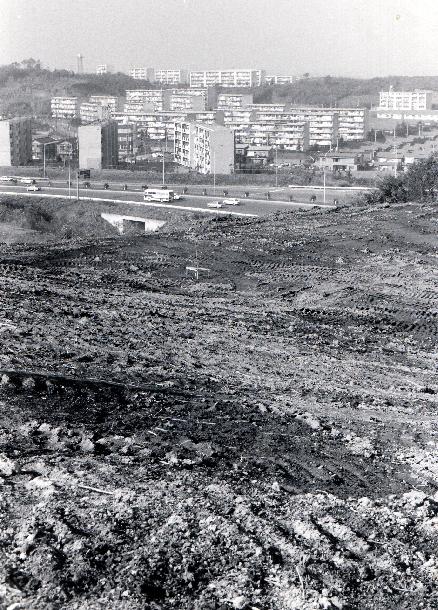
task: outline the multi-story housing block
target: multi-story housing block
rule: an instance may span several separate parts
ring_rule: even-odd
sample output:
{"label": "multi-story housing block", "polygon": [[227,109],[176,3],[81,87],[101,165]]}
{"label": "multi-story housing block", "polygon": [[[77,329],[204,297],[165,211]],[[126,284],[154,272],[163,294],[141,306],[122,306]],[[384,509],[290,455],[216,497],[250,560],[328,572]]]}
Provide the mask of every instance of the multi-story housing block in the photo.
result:
{"label": "multi-story housing block", "polygon": [[27,165],[32,159],[32,124],[31,119],[27,118],[18,117],[8,120],[0,120],[0,165],[11,166]]}
{"label": "multi-story housing block", "polygon": [[137,129],[136,124],[132,123],[125,122],[118,125],[118,155],[119,161],[126,160],[132,157],[136,149],[136,137]]}
{"label": "multi-story housing block", "polygon": [[129,76],[134,79],[137,80],[147,80],[151,82],[152,82],[154,77],[153,70],[146,67],[134,67],[129,70]]}
{"label": "multi-story housing block", "polygon": [[232,70],[217,70],[195,71],[190,71],[190,87],[206,87],[218,85],[224,87],[253,87],[262,85],[265,81],[265,70],[239,69],[234,69]]}
{"label": "multi-story housing block", "polygon": [[112,114],[109,107],[102,106],[102,105],[96,102],[83,102],[80,107],[80,117],[82,124],[87,124],[92,123],[97,121],[108,120]]}
{"label": "multi-story housing block", "polygon": [[205,89],[172,89],[169,95],[165,96],[165,104],[167,105],[166,110],[175,111],[199,111],[206,110],[207,104],[207,95]]}
{"label": "multi-story housing block", "polygon": [[160,112],[146,111],[142,110],[138,111],[128,111],[130,112],[116,113],[113,118],[119,125],[128,122],[135,125],[138,133],[143,135],[147,138],[153,140],[163,140],[167,139],[172,140],[174,133],[174,125],[176,121],[184,120],[187,116],[187,112],[178,112],[164,111]]}
{"label": "multi-story housing block", "polygon": [[266,78],[266,83],[269,84],[277,84],[281,85],[286,84],[290,84],[296,81],[297,77],[296,76],[274,75],[267,75]]}
{"label": "multi-story housing block", "polygon": [[170,96],[170,90],[156,89],[138,89],[134,90],[126,90],[126,99],[125,112],[146,110],[161,111],[165,110],[166,103],[165,98]]}
{"label": "multi-story housing block", "polygon": [[219,93],[217,97],[217,109],[239,108],[243,108],[253,104],[253,94],[231,93]]}
{"label": "multi-story housing block", "polygon": [[95,95],[91,95],[88,101],[92,102],[97,103],[104,107],[109,108],[111,113],[115,112],[118,108],[118,98],[115,96]]}
{"label": "multi-story housing block", "polygon": [[203,174],[231,174],[234,170],[234,158],[235,152],[234,133],[227,128],[220,125],[206,125],[201,123],[185,121],[175,123],[174,156],[176,162],[193,169]]}
{"label": "multi-story housing block", "polygon": [[109,121],[92,125],[80,126],[78,129],[79,151],[79,165],[80,169],[100,169],[116,167],[118,163],[118,124],[114,121]]}
{"label": "multi-story housing block", "polygon": [[188,84],[188,71],[181,69],[154,69],[154,74],[153,81],[157,83],[169,85]]}
{"label": "multi-story housing block", "polygon": [[96,74],[98,75],[102,75],[106,74],[111,73],[113,72],[113,68],[111,65],[107,64],[101,64],[96,67]]}
{"label": "multi-story housing block", "polygon": [[51,113],[53,118],[77,118],[79,115],[79,99],[75,97],[58,96],[51,99]]}
{"label": "multi-story housing block", "polygon": [[392,87],[387,91],[381,91],[379,97],[379,108],[383,109],[406,110],[424,110],[431,109],[433,100],[433,92],[425,90],[403,91],[395,91]]}

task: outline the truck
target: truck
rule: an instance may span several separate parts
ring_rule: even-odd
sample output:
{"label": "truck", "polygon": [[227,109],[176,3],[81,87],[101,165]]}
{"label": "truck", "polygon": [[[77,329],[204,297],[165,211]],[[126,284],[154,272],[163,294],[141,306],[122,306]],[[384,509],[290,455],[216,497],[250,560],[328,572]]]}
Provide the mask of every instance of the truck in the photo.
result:
{"label": "truck", "polygon": [[155,201],[160,202],[169,202],[174,200],[174,191],[167,189],[146,189],[144,192],[144,201],[149,202]]}

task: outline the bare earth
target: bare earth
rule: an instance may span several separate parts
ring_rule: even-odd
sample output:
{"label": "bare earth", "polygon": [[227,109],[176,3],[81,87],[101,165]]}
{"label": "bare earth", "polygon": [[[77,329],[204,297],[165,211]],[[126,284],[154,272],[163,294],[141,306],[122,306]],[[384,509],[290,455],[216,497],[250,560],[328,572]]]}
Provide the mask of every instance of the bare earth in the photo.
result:
{"label": "bare earth", "polygon": [[[437,216],[434,207],[408,204],[385,207],[296,212],[249,220],[223,218],[182,220],[179,228],[143,237],[122,237],[0,247],[0,608],[88,610],[101,609],[199,610],[428,609],[438,608],[437,332]],[[195,264],[196,252],[200,266],[211,269],[196,279],[184,269]]]}

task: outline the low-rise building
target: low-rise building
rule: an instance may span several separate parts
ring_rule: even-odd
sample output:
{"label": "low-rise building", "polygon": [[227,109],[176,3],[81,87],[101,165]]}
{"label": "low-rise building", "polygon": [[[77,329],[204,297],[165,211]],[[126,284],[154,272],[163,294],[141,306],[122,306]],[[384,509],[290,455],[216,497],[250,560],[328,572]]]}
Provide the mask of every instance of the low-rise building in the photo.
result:
{"label": "low-rise building", "polygon": [[351,172],[356,171],[362,167],[365,162],[362,154],[353,152],[343,152],[335,151],[322,155],[318,160],[318,164],[321,169],[325,169],[332,172]]}
{"label": "low-rise building", "polygon": [[48,136],[37,136],[32,138],[32,161],[42,162],[45,158],[46,161],[52,161],[56,159],[57,155],[57,143],[58,141]]}
{"label": "low-rise building", "polygon": [[227,128],[220,125],[206,125],[201,123],[185,121],[175,123],[174,154],[175,162],[204,174],[231,174],[234,170],[234,158],[235,152],[234,133]]}
{"label": "low-rise building", "polygon": [[18,166],[28,164],[32,159],[32,123],[30,118],[18,117],[12,119],[0,121],[0,165],[9,166]]}
{"label": "low-rise building", "polygon": [[118,161],[118,124],[114,121],[108,121],[101,123],[97,123],[78,127],[79,153],[79,169],[100,169],[117,167]]}
{"label": "low-rise building", "polygon": [[51,98],[51,113],[53,118],[77,118],[79,115],[79,100],[77,97],[67,96],[59,96]]}
{"label": "low-rise building", "polygon": [[77,157],[78,151],[78,142],[77,138],[65,138],[60,140],[56,144],[56,153],[57,157],[64,163],[68,160],[70,160]]}

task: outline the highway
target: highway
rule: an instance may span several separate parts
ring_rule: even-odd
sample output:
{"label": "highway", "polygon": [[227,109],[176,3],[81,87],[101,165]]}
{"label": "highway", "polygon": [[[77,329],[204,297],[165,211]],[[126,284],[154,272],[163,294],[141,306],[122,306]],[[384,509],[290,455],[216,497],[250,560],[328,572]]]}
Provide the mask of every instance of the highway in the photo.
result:
{"label": "highway", "polygon": [[[136,205],[144,207],[154,207],[185,210],[189,212],[202,212],[212,214],[218,214],[229,213],[241,216],[262,216],[278,211],[292,210],[297,208],[310,209],[316,205],[320,207],[333,208],[333,204],[324,206],[319,202],[313,204],[303,201],[291,202],[287,201],[252,199],[254,198],[242,199],[239,206],[225,206],[219,210],[208,208],[207,203],[214,201],[221,201],[224,196],[184,195],[182,200],[166,203],[153,202],[149,203],[143,201],[143,193],[139,190],[131,190],[125,191],[118,189],[89,188],[91,189],[79,188],[79,199],[89,200],[126,203],[130,205]],[[69,198],[69,189],[64,186],[58,186],[54,183],[50,186],[42,186],[39,192],[27,192],[26,185],[20,185],[4,184],[0,185],[0,193],[22,195],[40,198],[45,195],[49,197]],[[72,199],[76,199],[76,188],[72,187],[70,193]]]}

